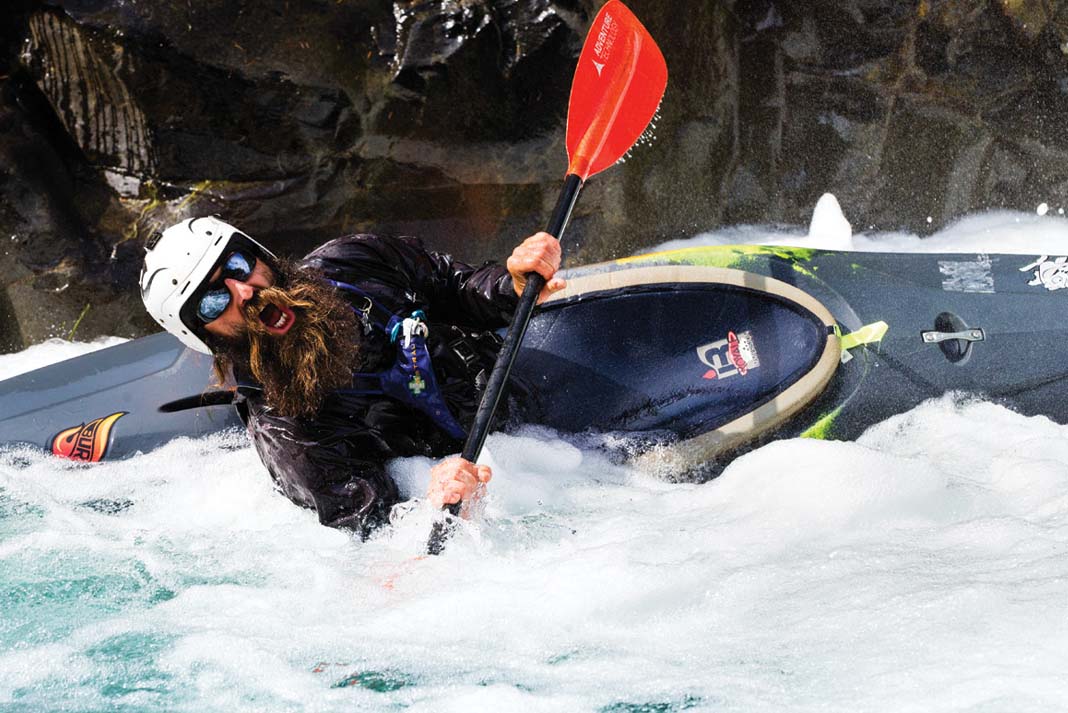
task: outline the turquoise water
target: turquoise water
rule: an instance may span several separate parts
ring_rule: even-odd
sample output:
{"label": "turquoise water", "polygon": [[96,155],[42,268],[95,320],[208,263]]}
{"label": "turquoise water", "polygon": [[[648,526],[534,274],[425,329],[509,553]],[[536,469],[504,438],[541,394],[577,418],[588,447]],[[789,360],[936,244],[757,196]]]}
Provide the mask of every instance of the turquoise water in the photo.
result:
{"label": "turquoise water", "polygon": [[[0,454],[0,605],[5,612],[0,637],[0,710],[140,711],[283,710],[418,709],[460,691],[467,705],[528,705],[564,669],[588,664],[610,648],[564,645],[564,651],[499,640],[492,632],[497,621],[510,637],[536,624],[537,616],[485,620],[463,601],[492,597],[508,609],[532,596],[531,583],[501,589],[500,577],[522,584],[515,561],[534,536],[575,538],[556,513],[503,517],[498,542],[482,540],[477,530],[458,537],[454,553],[433,562],[415,559],[431,513],[414,510],[395,532],[366,545],[324,527],[272,491],[265,473],[241,433],[197,442],[178,441],[155,453],[120,463],[85,467],[17,450]],[[582,472],[582,453],[559,442],[549,454],[520,438],[532,467],[569,466],[579,471],[554,485],[596,491],[627,476]],[[610,701],[606,710],[673,710],[693,707],[695,696],[664,701]],[[479,556],[497,549],[509,566],[475,571],[473,592],[464,570]],[[426,461],[403,463],[397,477],[418,479]],[[542,480],[534,489],[515,493],[521,503],[554,484]],[[485,649],[485,637],[504,647],[472,660],[472,649]],[[520,663],[533,653],[533,671]]]}
{"label": "turquoise water", "polygon": [[[0,456],[0,644],[0,704],[4,710],[279,710],[300,708],[309,702],[272,674],[281,666],[289,678],[308,679],[310,687],[324,689],[316,709],[329,704],[332,685],[382,695],[413,685],[414,677],[386,669],[364,671],[358,662],[367,656],[358,646],[310,646],[289,626],[305,602],[304,574],[328,580],[320,559],[355,556],[359,546],[344,535],[318,527],[313,518],[278,499],[264,481],[254,455],[239,435],[194,444],[180,442],[142,459],[98,467],[77,466],[38,455],[8,452]],[[316,666],[323,655],[339,653],[355,662],[352,666]],[[353,700],[353,694],[334,693],[340,709]],[[347,615],[343,594],[335,612],[342,624]],[[271,503],[252,514],[260,498]],[[321,613],[325,601],[309,602]]]}

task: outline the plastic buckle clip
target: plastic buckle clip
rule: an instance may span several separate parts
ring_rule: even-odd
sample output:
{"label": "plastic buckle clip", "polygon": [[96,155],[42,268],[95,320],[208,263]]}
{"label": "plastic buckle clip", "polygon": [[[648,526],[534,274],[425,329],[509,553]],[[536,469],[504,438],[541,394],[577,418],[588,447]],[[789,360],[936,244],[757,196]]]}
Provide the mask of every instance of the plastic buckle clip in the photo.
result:
{"label": "plastic buckle clip", "polygon": [[425,313],[421,310],[415,310],[411,316],[394,325],[390,337],[392,342],[396,342],[398,336],[403,335],[404,339],[402,348],[406,349],[410,347],[412,337],[416,335],[426,338],[430,332],[425,322]]}
{"label": "plastic buckle clip", "polygon": [[448,343],[449,348],[463,363],[468,370],[478,361],[478,356],[474,349],[464,337],[460,337]]}

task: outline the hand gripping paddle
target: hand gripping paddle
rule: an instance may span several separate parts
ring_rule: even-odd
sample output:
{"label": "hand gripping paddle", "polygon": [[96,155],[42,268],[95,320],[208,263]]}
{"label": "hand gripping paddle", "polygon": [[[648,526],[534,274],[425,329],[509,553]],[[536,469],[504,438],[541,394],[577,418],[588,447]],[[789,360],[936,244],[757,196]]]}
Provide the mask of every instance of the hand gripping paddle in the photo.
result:
{"label": "hand gripping paddle", "polygon": [[[657,110],[667,84],[667,67],[661,52],[644,26],[619,0],[608,0],[594,19],[580,55],[573,80],[569,104],[566,138],[569,163],[564,185],[546,231],[558,239],[562,238],[583,182],[620,160],[643,133]],[[484,393],[462,453],[464,459],[475,463],[480,453],[540,292],[546,281],[534,272],[527,274],[527,281]],[[442,551],[449,529],[443,520],[434,525],[427,546],[428,553],[435,555]],[[447,507],[452,514],[458,514],[461,507],[459,503]]]}

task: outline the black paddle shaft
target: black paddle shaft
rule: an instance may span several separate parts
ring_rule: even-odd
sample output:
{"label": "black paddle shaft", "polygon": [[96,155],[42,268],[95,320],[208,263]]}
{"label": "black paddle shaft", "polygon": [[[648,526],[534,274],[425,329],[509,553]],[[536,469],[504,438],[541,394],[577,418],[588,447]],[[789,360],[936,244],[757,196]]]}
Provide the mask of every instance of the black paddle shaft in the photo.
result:
{"label": "black paddle shaft", "polygon": [[[490,376],[461,455],[465,460],[474,463],[480,454],[501,398],[505,390],[514,362],[533,313],[537,298],[545,284],[544,277],[534,272],[526,274],[526,283],[507,333]],[[558,240],[562,238],[583,184],[582,178],[575,174],[570,174],[566,177],[564,185],[546,231]],[[440,553],[450,532],[445,522],[440,520],[434,524],[427,546],[427,554],[436,555]],[[460,512],[462,502],[447,506],[448,511],[455,516]]]}
{"label": "black paddle shaft", "polygon": [[[474,463],[479,457],[500,400],[506,390],[507,382],[519,349],[533,313],[537,298],[545,284],[544,278],[536,272],[526,274],[526,284],[515,311],[514,316],[490,376],[462,453],[464,459]],[[570,174],[567,178],[546,231],[558,240],[562,238],[583,182],[578,175]]]}

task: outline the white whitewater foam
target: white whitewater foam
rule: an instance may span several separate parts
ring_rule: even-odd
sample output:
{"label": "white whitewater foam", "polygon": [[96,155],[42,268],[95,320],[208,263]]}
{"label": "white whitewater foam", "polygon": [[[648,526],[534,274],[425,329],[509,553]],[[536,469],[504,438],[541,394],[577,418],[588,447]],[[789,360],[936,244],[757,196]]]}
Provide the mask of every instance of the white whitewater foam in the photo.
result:
{"label": "white whitewater foam", "polygon": [[813,213],[806,242],[807,245],[827,250],[854,250],[852,227],[844,215],[837,199],[833,194],[826,193],[819,199]]}
{"label": "white whitewater foam", "polygon": [[[813,214],[812,224],[808,234],[795,229],[753,225],[728,227],[701,234],[689,239],[668,241],[643,252],[651,252],[709,245],[751,244],[796,246],[829,249],[848,249],[867,252],[964,253],[1001,253],[1035,255],[1068,255],[1068,220],[1061,215],[998,211],[964,217],[932,235],[925,237],[903,233],[873,232],[854,234],[836,199],[830,194],[825,194]],[[835,247],[831,243],[845,245],[846,229],[850,230],[852,247]]]}
{"label": "white whitewater foam", "polygon": [[[4,602],[7,631],[0,649],[0,706],[98,711],[119,702],[139,710],[546,710],[983,710],[1058,709],[1068,700],[1068,634],[1063,595],[1068,559],[1068,430],[1041,418],[1025,418],[988,404],[943,399],[886,422],[853,444],[798,440],[775,443],[740,458],[717,480],[701,485],[672,485],[615,466],[542,433],[490,438],[497,471],[483,521],[459,534],[440,558],[412,559],[424,542],[431,513],[415,505],[393,527],[363,545],[327,528],[274,492],[254,453],[237,440],[178,441],[144,458],[87,468],[25,454],[0,466],[0,488],[24,513],[0,540],[0,571],[7,588],[23,594]],[[129,505],[113,514],[86,504],[101,500]],[[330,686],[361,675],[368,682],[348,689]]]}
{"label": "white whitewater foam", "polygon": [[[273,490],[262,464],[240,436],[179,441],[131,460],[86,467],[19,450],[0,453],[0,710],[273,711],[552,711],[614,713],[645,711],[1040,711],[1068,709],[1068,615],[1068,428],[986,403],[946,396],[875,426],[856,442],[780,441],[738,458],[719,479],[703,484],[672,484],[610,463],[538,429],[490,437],[487,457],[495,472],[482,518],[462,528],[442,557],[417,559],[433,514],[420,502],[398,510],[395,524],[364,544],[324,527]],[[926,247],[930,240],[968,252],[1018,245],[1024,253],[1047,252],[1068,234],[1058,217],[1002,213],[968,218],[926,240],[906,235],[856,235],[858,245]],[[405,458],[392,466],[407,493],[423,492],[430,461]],[[764,240],[804,240],[806,235],[737,227],[689,243],[731,235]],[[55,345],[34,352],[35,366],[54,354]]]}

